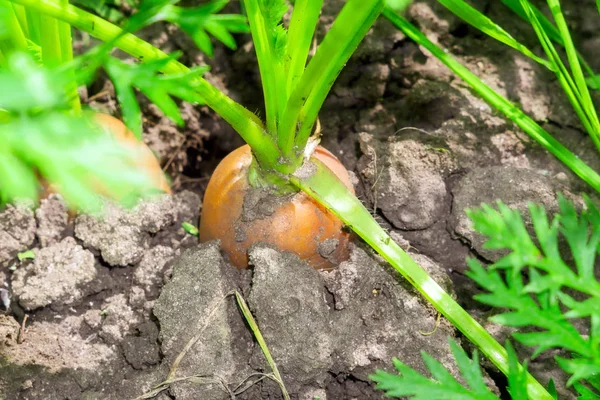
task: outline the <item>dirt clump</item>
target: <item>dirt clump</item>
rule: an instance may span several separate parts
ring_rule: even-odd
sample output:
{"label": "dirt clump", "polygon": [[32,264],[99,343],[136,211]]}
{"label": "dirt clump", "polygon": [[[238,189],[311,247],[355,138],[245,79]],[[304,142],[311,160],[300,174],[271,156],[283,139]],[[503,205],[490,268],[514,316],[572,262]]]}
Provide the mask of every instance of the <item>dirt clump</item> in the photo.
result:
{"label": "dirt clump", "polygon": [[427,137],[416,141],[414,137],[390,138],[387,143],[379,146],[371,135],[361,132],[360,137],[363,154],[357,166],[365,185],[369,188],[367,194],[375,210],[381,210],[382,214],[397,228],[414,230],[428,228],[441,218],[444,212],[447,195],[445,178],[456,168],[450,153],[442,142],[437,145],[427,144]]}
{"label": "dirt clump", "polygon": [[16,204],[8,204],[5,209],[0,212],[0,266],[5,266],[16,257],[18,253],[28,249],[34,243],[36,226],[34,215],[31,203],[20,202]]}
{"label": "dirt clump", "polygon": [[177,370],[177,376],[198,376],[197,380],[185,380],[171,385],[170,392],[178,399],[197,399],[218,400],[230,398],[223,386],[223,382],[240,382],[251,373],[247,365],[249,349],[244,352],[236,352],[236,331],[243,330],[244,323],[227,294],[237,288],[235,276],[236,268],[224,264],[216,242],[210,242],[184,252],[174,266],[172,279],[165,287],[154,307],[154,313],[160,323],[161,351],[164,355],[163,364],[170,366],[193,338],[200,334],[198,339],[187,352]]}
{"label": "dirt clump", "polygon": [[18,268],[13,274],[11,283],[14,294],[18,297],[20,305],[26,310],[31,310],[51,304],[67,304],[72,303],[102,289],[101,276],[102,272],[96,262],[92,253],[84,249],[70,236],[59,243],[34,251],[35,257],[32,261]]}
{"label": "dirt clump", "polygon": [[39,206],[35,212],[35,216],[37,224],[36,237],[41,247],[46,247],[60,241],[64,236],[68,227],[68,210],[66,205],[62,198],[59,194],[52,194],[46,198],[41,200]]}
{"label": "dirt clump", "polygon": [[529,215],[528,206],[530,202],[544,206],[549,213],[553,214],[558,211],[558,192],[562,192],[573,199],[577,200],[563,185],[537,170],[498,166],[472,170],[468,172],[457,181],[452,190],[453,196],[452,214],[449,219],[449,226],[457,236],[468,243],[477,254],[491,261],[495,261],[504,253],[483,248],[485,237],[475,232],[465,210],[479,207],[484,203],[494,206],[497,201],[501,201],[511,208],[519,210],[526,224],[531,227],[531,219]]}

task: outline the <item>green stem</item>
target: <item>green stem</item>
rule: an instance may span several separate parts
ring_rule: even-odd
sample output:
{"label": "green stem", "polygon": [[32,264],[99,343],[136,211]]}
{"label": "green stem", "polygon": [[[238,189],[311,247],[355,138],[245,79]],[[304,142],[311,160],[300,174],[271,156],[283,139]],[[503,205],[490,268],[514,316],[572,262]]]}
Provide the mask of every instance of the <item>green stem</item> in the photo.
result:
{"label": "green stem", "polygon": [[62,58],[60,38],[58,25],[58,21],[56,18],[46,15],[40,15],[40,44],[42,51],[42,56],[43,64],[49,68],[60,66],[62,62]]}
{"label": "green stem", "polygon": [[29,39],[35,43],[36,45],[41,46],[40,18],[40,14],[29,8],[25,8],[26,13],[26,17],[29,30]]}
{"label": "green stem", "polygon": [[[61,5],[59,0],[11,0],[12,2],[23,5],[42,14],[54,17],[88,33],[92,36],[106,42],[114,41],[114,45],[123,51],[143,61],[148,61],[162,59],[169,57],[165,53],[132,34],[124,34],[122,29],[99,17],[71,5]],[[197,78],[197,90],[207,104],[211,108],[232,126],[253,149],[253,153],[263,169],[269,171],[276,167],[281,154],[275,142],[264,130],[261,122],[256,115],[234,101],[202,78]],[[172,60],[160,71],[165,74],[189,72],[189,68],[176,60]]]}
{"label": "green stem", "polygon": [[410,38],[424,47],[468,84],[483,98],[495,108],[503,113],[531,137],[543,146],[582,179],[600,193],[600,175],[571,152],[516,106],[493,90],[467,68],[458,62],[442,49],[432,42],[414,26],[387,6],[382,14]]}
{"label": "green stem", "polygon": [[6,0],[0,0],[0,7],[4,8],[6,12],[6,25],[5,30],[8,32],[7,39],[4,40],[0,48],[7,58],[11,52],[19,50],[27,51],[28,47],[27,41],[16,14],[10,2]]}
{"label": "green stem", "polygon": [[274,56],[269,33],[266,28],[265,23],[259,4],[258,0],[245,0],[244,3],[256,53],[259,67],[265,100],[265,105],[267,128],[270,134],[275,135],[277,132],[278,108],[278,96],[279,94],[276,80],[275,65],[277,62]]}
{"label": "green stem", "polygon": [[[416,288],[443,315],[486,355],[504,374],[508,375],[509,369],[509,364],[506,350],[446,292],[405,252],[399,247],[374,219],[369,212],[355,196],[351,194],[343,183],[323,164],[317,160],[312,159],[310,163],[305,164],[291,179],[292,183],[308,194],[335,214],[384,258]],[[535,378],[527,372],[527,385],[528,393],[531,399],[551,400],[553,398]]]}
{"label": "green stem", "polygon": [[[381,12],[384,4],[383,0],[349,0],[342,9],[331,28],[318,48],[316,54],[310,61],[304,73],[298,82],[296,88],[290,96],[279,126],[280,134],[289,137],[297,136],[295,142],[282,149],[282,153],[290,159],[296,159],[303,151],[319,111],[335,80],[348,60]],[[300,124],[298,135],[294,135],[298,124]]]}
{"label": "green stem", "polygon": [[29,38],[29,33],[26,12],[23,6],[16,4],[12,4],[13,10],[25,37]]}
{"label": "green stem", "polygon": [[314,34],[323,2],[323,0],[296,0],[294,6],[288,31],[288,44],[285,57],[285,67],[287,75],[287,92],[292,93],[296,86],[298,79],[302,76],[307,61],[312,39]]}
{"label": "green stem", "polygon": [[[71,25],[65,22],[60,21],[58,24],[62,61],[63,64],[67,63],[73,60],[73,51],[72,42]],[[81,110],[81,103],[78,91],[77,83],[74,80],[67,89],[67,96],[69,99],[72,110],[78,114]],[[62,0],[62,5],[65,6],[69,4],[69,0]]]}

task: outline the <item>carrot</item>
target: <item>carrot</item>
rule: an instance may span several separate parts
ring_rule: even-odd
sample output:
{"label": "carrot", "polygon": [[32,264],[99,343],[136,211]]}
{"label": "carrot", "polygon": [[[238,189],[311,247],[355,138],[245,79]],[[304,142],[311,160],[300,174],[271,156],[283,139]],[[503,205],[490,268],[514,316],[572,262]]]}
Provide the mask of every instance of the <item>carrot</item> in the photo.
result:
{"label": "carrot", "polygon": [[[204,198],[199,234],[201,242],[217,239],[221,240],[221,247],[228,256],[232,264],[239,268],[248,268],[248,248],[253,244],[259,242],[271,244],[277,247],[294,253],[317,269],[331,269],[348,257],[349,233],[343,230],[343,223],[334,215],[302,192],[285,195],[274,195],[267,190],[251,187],[247,176],[252,159],[250,147],[246,145],[235,150],[222,160],[211,177]],[[320,145],[312,156],[324,163],[353,193],[353,188],[347,170],[334,155]]]}

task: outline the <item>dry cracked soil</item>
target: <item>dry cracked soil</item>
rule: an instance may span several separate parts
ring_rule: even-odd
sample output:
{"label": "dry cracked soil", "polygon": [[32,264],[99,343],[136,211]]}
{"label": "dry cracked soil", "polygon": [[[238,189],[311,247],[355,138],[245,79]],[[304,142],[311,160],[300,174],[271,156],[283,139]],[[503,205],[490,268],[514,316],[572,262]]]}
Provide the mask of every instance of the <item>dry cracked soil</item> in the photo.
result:
{"label": "dry cracked soil", "polygon": [[[280,386],[264,375],[271,371],[232,295],[235,290],[246,299],[293,399],[383,399],[367,376],[378,368],[390,370],[393,356],[425,373],[419,352],[426,351],[456,374],[456,368],[449,351],[448,337],[470,346],[444,319],[435,330],[437,314],[417,292],[364,244],[355,239],[350,259],[331,272],[316,272],[292,254],[259,243],[250,250],[251,269],[240,271],[230,265],[215,242],[201,244],[181,227],[183,222],[198,224],[201,200],[209,175],[221,158],[242,143],[234,131],[205,107],[182,106],[186,126],[177,129],[153,105],[143,104],[146,139],[172,177],[175,194],[148,199],[129,211],[107,202],[104,214],[70,216],[59,194],[48,197],[36,208],[26,202],[6,206],[0,213],[0,399],[276,399],[282,398]],[[378,21],[340,76],[320,115],[324,145],[339,157],[351,173],[359,197],[401,246],[502,342],[511,332],[486,321],[488,309],[471,299],[478,289],[464,275],[467,256],[493,262],[499,255],[483,248],[484,239],[474,232],[463,210],[499,200],[524,211],[531,200],[556,212],[558,192],[578,202],[588,189],[567,169],[511,123],[497,114],[433,57],[384,20]],[[449,50],[494,88],[515,102],[597,171],[600,161],[548,71],[461,22],[433,0],[415,1],[406,13],[430,38]],[[192,42],[169,26],[157,25],[141,33],[166,51],[183,49],[186,64],[210,63],[209,80],[252,110],[261,110],[260,86],[252,47],[247,36],[239,36],[240,48],[234,52],[219,48],[211,61],[194,49]],[[583,52],[596,48],[600,19],[593,13],[594,1],[568,11]],[[532,48],[536,48],[535,37],[523,22],[510,16],[499,2],[480,0],[472,3]],[[84,93],[91,107],[117,114],[112,85],[102,78]],[[530,362],[530,370],[542,381],[564,382],[549,353]],[[318,27],[321,38],[343,1],[327,1]],[[493,366],[483,363],[489,385],[502,395],[505,382]],[[564,386],[558,386],[561,398],[575,398]],[[17,256],[30,249],[35,256],[21,259]],[[591,58],[592,68],[600,69],[600,58]],[[170,385],[161,385],[168,376],[177,378]],[[526,358],[527,348],[517,349]]]}

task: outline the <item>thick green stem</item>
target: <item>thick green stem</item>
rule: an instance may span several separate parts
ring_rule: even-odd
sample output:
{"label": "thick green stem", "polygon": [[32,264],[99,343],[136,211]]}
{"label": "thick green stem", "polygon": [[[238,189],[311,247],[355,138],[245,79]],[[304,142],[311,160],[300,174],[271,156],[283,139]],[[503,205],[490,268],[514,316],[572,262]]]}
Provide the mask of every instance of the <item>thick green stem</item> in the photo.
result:
{"label": "thick green stem", "polygon": [[296,0],[294,6],[288,31],[288,44],[285,57],[285,68],[287,76],[287,92],[292,94],[298,80],[302,76],[307,61],[312,39],[316,28],[323,2],[323,0]]}
{"label": "thick green stem", "polygon": [[23,6],[16,4],[12,4],[13,9],[23,33],[25,37],[29,38],[29,32],[27,20],[26,12]]}
{"label": "thick green stem", "polygon": [[259,66],[265,101],[265,105],[267,128],[272,135],[276,135],[277,130],[278,110],[279,101],[277,96],[282,94],[278,89],[278,85],[284,85],[284,82],[277,82],[275,70],[277,62],[273,53],[270,35],[265,25],[265,21],[260,8],[258,0],[244,0],[247,15]]}
{"label": "thick green stem", "polygon": [[[296,151],[302,151],[306,145],[320,110],[330,90],[338,76],[360,43],[380,14],[386,2],[377,0],[362,0],[358,2],[349,1],[339,14],[320,47],[321,51],[325,53],[332,51],[335,55],[321,73],[316,85],[308,97],[302,108],[298,119],[299,127],[295,142]],[[311,61],[305,73],[314,72],[310,68]]]}
{"label": "thick green stem", "polygon": [[[72,36],[71,33],[71,25],[65,22],[58,21],[58,31],[60,43],[61,59],[61,64],[67,63],[73,60]],[[76,82],[73,81],[67,89],[67,96],[72,110],[78,113],[81,111],[81,103]],[[64,6],[69,4],[69,0],[62,0],[62,5]]]}
{"label": "thick green stem", "polygon": [[[509,364],[506,350],[446,292],[405,252],[399,247],[374,219],[369,212],[355,196],[351,194],[343,183],[323,164],[317,160],[313,159],[297,171],[291,179],[292,183],[308,194],[335,214],[384,258],[416,288],[428,301],[472,342],[506,375],[509,371]],[[542,400],[549,400],[553,398],[536,379],[528,373],[527,378],[528,393],[531,399]]]}
{"label": "thick green stem", "polygon": [[421,32],[404,18],[396,13],[391,9],[386,7],[382,14],[406,34],[410,38],[424,47],[468,84],[485,100],[511,120],[530,136],[544,147],[599,193],[600,191],[600,175],[553,137],[515,105],[492,89],[468,69],[457,61],[449,54],[432,42]]}
{"label": "thick green stem", "polygon": [[17,16],[12,6],[7,0],[0,0],[0,7],[4,8],[6,12],[6,25],[5,29],[8,34],[0,47],[0,50],[4,53],[5,57],[9,57],[10,53],[18,50],[22,50],[26,51],[28,48],[27,39],[22,29]]}
{"label": "thick green stem", "polygon": [[[348,60],[381,12],[384,4],[383,0],[349,0],[345,5],[312,58],[290,97],[279,126],[280,134],[289,137],[296,137],[295,142],[282,149],[283,154],[290,159],[298,158],[305,146],[319,111],[335,80]],[[297,135],[294,134],[299,123],[300,127]]]}
{"label": "thick green stem", "polygon": [[58,21],[56,18],[46,15],[40,15],[40,44],[42,51],[42,59],[45,66],[50,67],[56,67],[62,64],[62,57]]}
{"label": "thick green stem", "polygon": [[[61,5],[59,0],[10,0],[15,3],[21,4],[38,12],[61,20],[105,42],[111,42],[115,40],[114,45],[123,51],[143,61],[162,59],[168,57],[165,53],[132,34],[124,34],[122,29],[105,20],[71,5]],[[204,79],[197,78],[196,83],[198,92],[209,106],[233,127],[251,147],[255,156],[263,169],[268,170],[275,169],[281,154],[274,140],[265,132],[261,122],[256,115],[234,101]],[[189,68],[176,60],[172,60],[160,71],[166,74],[188,72]]]}

